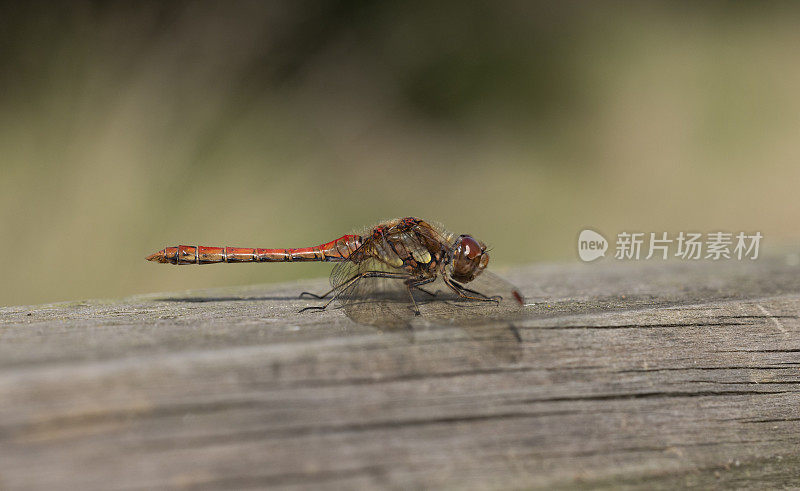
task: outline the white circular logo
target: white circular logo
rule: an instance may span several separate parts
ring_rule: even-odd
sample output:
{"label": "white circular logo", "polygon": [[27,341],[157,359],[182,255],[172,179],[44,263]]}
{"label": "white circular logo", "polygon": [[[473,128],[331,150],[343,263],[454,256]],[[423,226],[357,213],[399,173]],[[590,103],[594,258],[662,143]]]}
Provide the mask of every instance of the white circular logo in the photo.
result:
{"label": "white circular logo", "polygon": [[590,229],[586,229],[580,232],[578,240],[578,253],[581,260],[587,262],[594,261],[600,257],[604,257],[605,253],[608,248],[608,241],[600,234]]}

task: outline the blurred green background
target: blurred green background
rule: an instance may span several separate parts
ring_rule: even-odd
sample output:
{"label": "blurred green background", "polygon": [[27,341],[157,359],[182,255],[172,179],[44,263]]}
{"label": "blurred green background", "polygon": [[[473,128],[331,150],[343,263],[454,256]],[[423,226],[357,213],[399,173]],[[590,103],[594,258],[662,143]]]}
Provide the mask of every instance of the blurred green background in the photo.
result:
{"label": "blurred green background", "polygon": [[306,2],[45,2],[1,7],[0,20],[0,235],[3,258],[0,304],[8,305],[326,276],[330,266],[317,264],[227,265],[177,268],[146,263],[143,256],[169,245],[186,244],[275,247],[313,246],[383,218],[414,215],[441,222],[457,233],[472,233],[493,246],[493,264],[502,268],[535,261],[574,260],[577,233],[588,225],[611,236],[621,231],[762,231],[764,247],[800,243],[800,28],[800,9],[796,3],[702,2],[541,2]]}

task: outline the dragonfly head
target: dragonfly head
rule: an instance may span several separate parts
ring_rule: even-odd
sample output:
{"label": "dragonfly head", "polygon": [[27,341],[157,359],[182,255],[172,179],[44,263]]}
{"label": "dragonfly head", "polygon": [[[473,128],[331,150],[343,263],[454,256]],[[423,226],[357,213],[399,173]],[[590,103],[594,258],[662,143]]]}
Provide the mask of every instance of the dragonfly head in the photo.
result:
{"label": "dragonfly head", "polygon": [[489,261],[489,256],[486,250],[486,245],[469,235],[461,235],[457,239],[451,264],[451,275],[453,279],[459,282],[467,282],[471,281],[481,273],[486,267]]}

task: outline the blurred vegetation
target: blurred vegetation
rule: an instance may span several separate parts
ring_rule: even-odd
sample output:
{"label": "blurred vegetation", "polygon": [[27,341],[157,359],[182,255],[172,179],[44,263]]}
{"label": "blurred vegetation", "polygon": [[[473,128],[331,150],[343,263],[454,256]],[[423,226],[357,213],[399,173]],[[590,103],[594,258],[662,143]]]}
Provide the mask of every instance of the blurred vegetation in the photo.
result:
{"label": "blurred vegetation", "polygon": [[528,2],[150,2],[35,2],[2,6],[0,25],[0,237],[5,258],[0,303],[5,305],[324,276],[330,267],[318,264],[239,265],[174,268],[145,263],[144,256],[167,245],[188,244],[275,247],[314,245],[387,217],[415,215],[442,222],[458,233],[472,233],[492,245],[494,266],[574,258],[576,234],[587,225],[611,235],[621,231],[762,231],[767,245],[800,243],[798,187],[800,180],[800,66],[798,59],[800,9],[795,3],[673,2],[532,3]]}

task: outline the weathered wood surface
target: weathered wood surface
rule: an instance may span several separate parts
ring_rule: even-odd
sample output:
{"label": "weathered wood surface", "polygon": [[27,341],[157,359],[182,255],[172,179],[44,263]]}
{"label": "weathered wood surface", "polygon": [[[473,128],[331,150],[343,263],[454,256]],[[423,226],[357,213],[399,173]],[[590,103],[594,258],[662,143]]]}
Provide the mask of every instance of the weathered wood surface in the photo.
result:
{"label": "weathered wood surface", "polygon": [[351,322],[341,311],[295,314],[310,301],[296,299],[299,290],[323,290],[325,282],[140,296],[127,299],[0,309],[0,489],[308,488],[464,488],[553,487],[630,488],[799,486],[800,478],[800,269],[777,258],[752,262],[558,265],[534,266],[507,273],[531,301],[523,319],[486,326],[430,325],[421,320],[412,332],[383,332]]}

